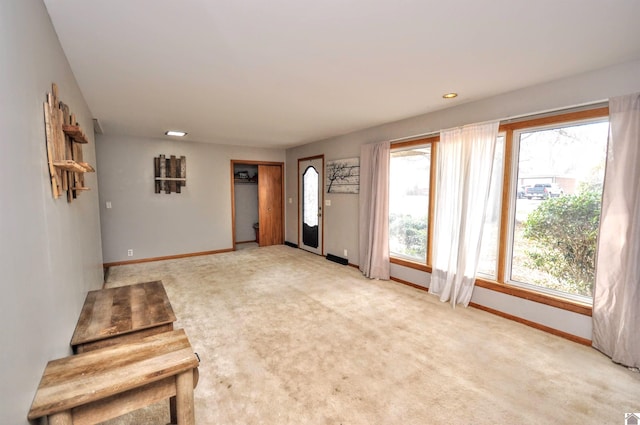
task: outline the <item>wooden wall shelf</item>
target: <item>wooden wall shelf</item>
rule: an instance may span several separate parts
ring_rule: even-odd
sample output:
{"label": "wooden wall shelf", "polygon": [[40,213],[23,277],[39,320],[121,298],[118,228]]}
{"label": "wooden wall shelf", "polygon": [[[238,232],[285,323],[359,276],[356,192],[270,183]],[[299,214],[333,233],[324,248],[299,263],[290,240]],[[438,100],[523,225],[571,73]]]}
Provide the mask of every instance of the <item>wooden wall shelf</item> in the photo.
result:
{"label": "wooden wall shelf", "polygon": [[47,151],[49,170],[51,179],[52,191],[54,199],[60,197],[63,192],[67,192],[67,201],[70,202],[75,199],[80,191],[90,190],[84,183],[84,173],[95,172],[93,166],[83,161],[82,144],[88,144],[88,139],[76,121],[75,115],[69,112],[69,107],[58,99],[58,90],[56,84],[52,84],[52,92],[47,94],[47,100],[44,104],[44,109]]}
{"label": "wooden wall shelf", "polygon": [[95,172],[95,169],[89,164],[85,162],[78,162],[71,160],[64,160],[62,161],[54,161],[53,164],[56,167],[66,170],[81,173],[91,172]]}
{"label": "wooden wall shelf", "polygon": [[89,163],[83,162],[79,162],[79,163],[85,170],[85,172],[95,172],[95,170]]}
{"label": "wooden wall shelf", "polygon": [[78,125],[63,124],[62,127],[65,134],[71,137],[72,141],[77,143],[86,144],[88,143],[88,139],[82,130]]}
{"label": "wooden wall shelf", "polygon": [[252,180],[246,179],[234,179],[234,183],[239,184],[252,184],[257,185],[258,183],[257,179]]}
{"label": "wooden wall shelf", "polygon": [[69,171],[78,172],[85,172],[85,170],[81,165],[76,162],[72,160],[64,160],[62,161],[53,161],[53,165],[58,168]]}

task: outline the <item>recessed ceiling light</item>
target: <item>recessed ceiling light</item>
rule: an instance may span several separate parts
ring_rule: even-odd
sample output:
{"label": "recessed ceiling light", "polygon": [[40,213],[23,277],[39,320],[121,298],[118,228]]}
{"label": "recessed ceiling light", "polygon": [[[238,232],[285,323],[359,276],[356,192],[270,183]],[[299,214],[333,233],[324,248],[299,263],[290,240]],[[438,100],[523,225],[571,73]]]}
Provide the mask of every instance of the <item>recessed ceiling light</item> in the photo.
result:
{"label": "recessed ceiling light", "polygon": [[454,92],[450,92],[443,95],[442,97],[446,99],[452,99],[458,96],[458,94]]}
{"label": "recessed ceiling light", "polygon": [[165,132],[165,135],[171,136],[182,137],[186,136],[188,134],[186,133],[187,132],[170,130]]}

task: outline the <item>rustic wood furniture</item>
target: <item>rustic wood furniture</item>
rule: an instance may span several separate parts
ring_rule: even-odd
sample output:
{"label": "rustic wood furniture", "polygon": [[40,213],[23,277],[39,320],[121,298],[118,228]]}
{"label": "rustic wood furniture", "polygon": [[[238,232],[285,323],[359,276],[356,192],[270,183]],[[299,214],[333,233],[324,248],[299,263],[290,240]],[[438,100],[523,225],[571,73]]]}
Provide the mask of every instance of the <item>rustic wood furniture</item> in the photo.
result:
{"label": "rustic wood furniture", "polygon": [[137,340],[145,336],[173,330],[173,323],[176,318],[163,285],[161,281],[153,281],[120,287],[91,291],[87,295],[71,341],[71,345],[76,353],[80,353],[113,345]]}
{"label": "rustic wood furniture", "polygon": [[29,421],[48,415],[49,425],[89,425],[96,424],[170,397],[176,396],[177,425],[195,425],[193,389],[194,379],[199,362],[184,331],[180,329],[150,336],[137,340],[51,361],[47,364],[28,415]]}
{"label": "rustic wood furniture", "polygon": [[51,93],[47,93],[47,100],[44,104],[44,109],[47,155],[53,195],[54,199],[60,197],[63,192],[67,192],[67,201],[71,202],[82,191],[90,190],[85,185],[84,173],[96,171],[89,163],[83,161],[82,145],[88,143],[88,139],[78,123],[74,114],[70,113],[69,106],[58,100],[58,88],[54,82]]}

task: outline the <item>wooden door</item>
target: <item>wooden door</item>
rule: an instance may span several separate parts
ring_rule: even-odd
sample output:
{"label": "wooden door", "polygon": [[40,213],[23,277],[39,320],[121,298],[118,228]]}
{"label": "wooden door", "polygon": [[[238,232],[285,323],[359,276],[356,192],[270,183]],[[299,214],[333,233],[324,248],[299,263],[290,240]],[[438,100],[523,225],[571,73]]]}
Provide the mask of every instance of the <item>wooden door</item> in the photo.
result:
{"label": "wooden door", "polygon": [[258,165],[258,187],[259,221],[259,245],[264,246],[275,245],[284,243],[283,210],[283,169],[281,165],[261,165]]}

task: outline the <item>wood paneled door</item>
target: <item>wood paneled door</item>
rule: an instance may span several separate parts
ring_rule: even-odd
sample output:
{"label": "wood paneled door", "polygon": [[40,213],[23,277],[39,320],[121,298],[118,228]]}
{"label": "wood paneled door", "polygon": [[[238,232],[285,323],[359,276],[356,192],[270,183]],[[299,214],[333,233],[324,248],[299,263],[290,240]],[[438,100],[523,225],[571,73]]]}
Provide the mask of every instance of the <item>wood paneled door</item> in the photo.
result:
{"label": "wood paneled door", "polygon": [[259,245],[264,246],[275,245],[284,243],[283,211],[283,167],[280,165],[266,165],[260,164],[258,167],[258,193],[259,215]]}
{"label": "wood paneled door", "polygon": [[[231,160],[231,166],[232,224],[233,246],[236,250],[236,243],[242,243],[252,241],[247,239],[246,229],[247,225],[246,221],[250,219],[249,226],[257,219],[259,225],[257,230],[256,241],[261,246],[284,244],[284,163],[273,162]],[[255,189],[249,190],[245,183],[255,188],[257,183],[257,212],[256,210]],[[237,172],[243,169],[250,169],[248,178],[243,178],[245,173]],[[236,196],[236,184],[240,185]],[[236,225],[240,226],[240,230],[236,229]]]}

